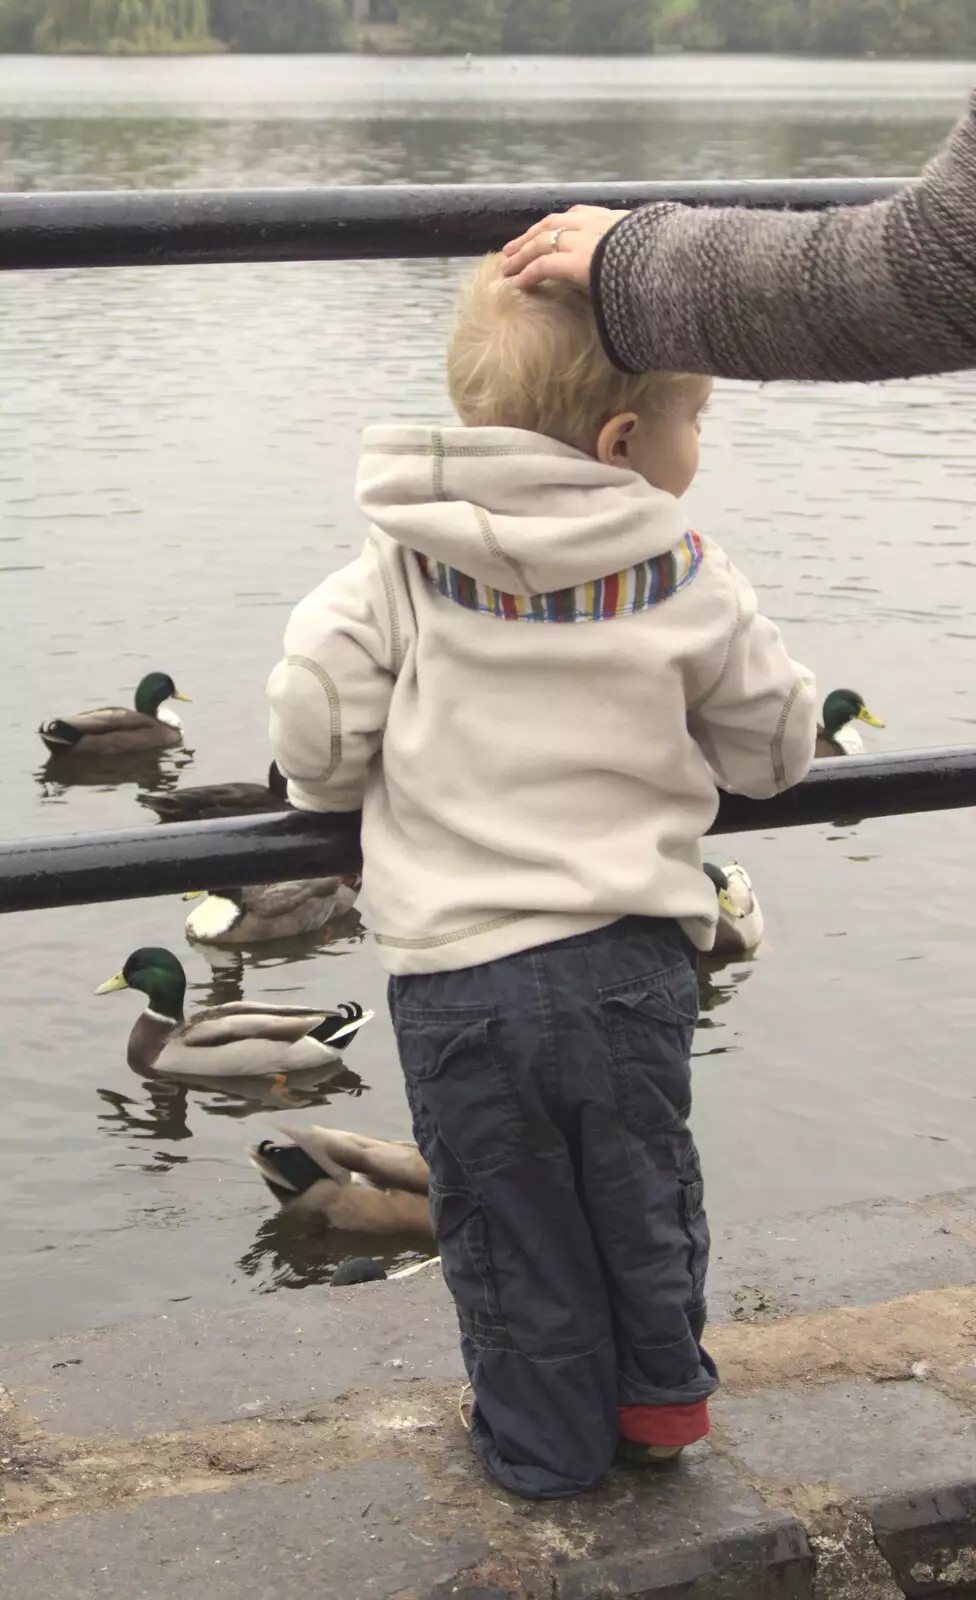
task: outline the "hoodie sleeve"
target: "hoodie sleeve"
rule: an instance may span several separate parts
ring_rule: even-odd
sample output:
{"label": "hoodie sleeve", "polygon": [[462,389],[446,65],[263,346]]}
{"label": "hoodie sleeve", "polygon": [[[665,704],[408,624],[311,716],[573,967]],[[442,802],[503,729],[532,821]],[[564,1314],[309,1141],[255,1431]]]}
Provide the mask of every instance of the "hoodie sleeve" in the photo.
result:
{"label": "hoodie sleeve", "polygon": [[723,788],[757,799],[765,799],[798,783],[807,773],[815,752],[817,721],[816,686],[811,673],[788,656],[777,626],[759,612],[757,598],[748,581],[729,563],[726,570],[734,593],[734,621],[730,632],[726,630],[719,651],[703,664],[705,687],[689,708],[688,727]]}
{"label": "hoodie sleeve", "polygon": [[599,327],[610,359],[625,372],[660,370],[764,380],[783,378],[860,382],[971,368],[976,356],[976,94],[967,113],[921,179],[880,203],[813,212],[679,206],[662,202],[631,213],[606,236],[593,259],[592,289]]}
{"label": "hoodie sleeve", "polygon": [[379,552],[371,542],[357,560],[331,576],[297,606],[285,631],[285,658],[274,668],[266,688],[271,707],[270,734],[274,757],[288,780],[289,800],[300,810],[346,812],[361,808],[369,765],[380,748],[397,667],[395,634]]}

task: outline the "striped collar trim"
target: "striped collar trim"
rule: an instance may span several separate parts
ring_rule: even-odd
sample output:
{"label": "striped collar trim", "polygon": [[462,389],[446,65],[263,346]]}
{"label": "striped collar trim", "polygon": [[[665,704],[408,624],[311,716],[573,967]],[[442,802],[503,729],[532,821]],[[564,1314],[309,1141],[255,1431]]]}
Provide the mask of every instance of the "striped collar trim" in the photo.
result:
{"label": "striped collar trim", "polygon": [[703,561],[703,542],[697,533],[689,531],[674,549],[628,569],[576,587],[535,595],[511,594],[480,583],[449,566],[418,554],[418,561],[429,583],[447,598],[464,608],[506,620],[553,622],[589,622],[636,614],[667,600],[694,579]]}

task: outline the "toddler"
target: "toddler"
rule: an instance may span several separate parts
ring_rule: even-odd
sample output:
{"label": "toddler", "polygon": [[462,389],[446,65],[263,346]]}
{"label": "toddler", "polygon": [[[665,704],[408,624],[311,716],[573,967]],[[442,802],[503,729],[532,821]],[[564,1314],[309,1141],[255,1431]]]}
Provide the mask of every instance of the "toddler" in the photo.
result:
{"label": "toddler", "polygon": [[702,1345],[708,1240],[698,1156],[689,1128],[691,1042],[697,1014],[696,952],[710,949],[718,913],[715,889],[701,868],[700,841],[716,815],[717,785],[761,799],[800,780],[814,755],[815,688],[720,547],[687,528],[680,501],[695,476],[709,380],[676,374],[623,375],[606,358],[587,295],[566,282],[521,292],[488,257],[465,288],[448,356],[449,389],[461,426],[390,425],[366,429],[356,497],[371,526],[362,553],[298,605],[269,685],[274,753],[298,808],[363,812],[364,895],[390,985],[390,1004],[417,1141],[429,1166],[431,1212],[473,1392],[470,1437],[488,1469],[510,1490],[536,1500],[569,1495],[595,1484],[619,1454],[653,1463],[706,1435],[717,1371]]}

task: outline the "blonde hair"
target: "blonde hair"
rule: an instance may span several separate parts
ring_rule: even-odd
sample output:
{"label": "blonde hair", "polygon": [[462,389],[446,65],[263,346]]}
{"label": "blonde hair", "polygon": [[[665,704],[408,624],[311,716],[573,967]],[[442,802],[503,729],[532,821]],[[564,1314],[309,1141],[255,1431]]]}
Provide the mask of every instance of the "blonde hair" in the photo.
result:
{"label": "blonde hair", "polygon": [[588,292],[564,281],[547,281],[529,292],[501,275],[502,256],[493,253],[483,259],[462,290],[447,359],[448,390],[455,409],[465,426],[506,426],[541,433],[592,454],[601,427],[613,417],[630,410],[642,414],[663,407],[667,390],[681,375],[661,372],[632,376],[615,369],[603,349]]}

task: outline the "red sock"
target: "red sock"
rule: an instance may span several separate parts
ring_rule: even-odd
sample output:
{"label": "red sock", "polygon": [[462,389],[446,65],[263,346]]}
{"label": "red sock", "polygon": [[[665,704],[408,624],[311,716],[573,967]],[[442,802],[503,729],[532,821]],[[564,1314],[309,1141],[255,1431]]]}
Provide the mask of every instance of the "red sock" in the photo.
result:
{"label": "red sock", "polygon": [[686,1446],[707,1436],[710,1431],[710,1420],[707,1399],[691,1405],[653,1406],[639,1405],[619,1407],[619,1429],[621,1437],[641,1444],[666,1447]]}

